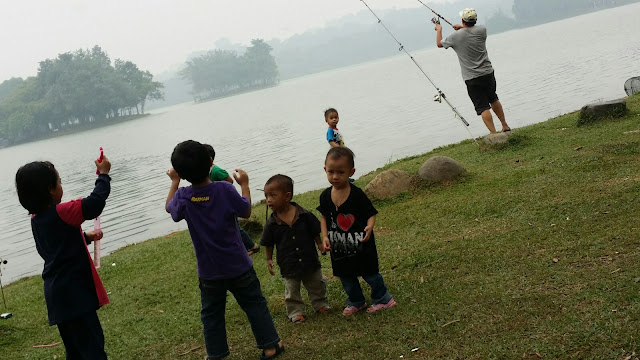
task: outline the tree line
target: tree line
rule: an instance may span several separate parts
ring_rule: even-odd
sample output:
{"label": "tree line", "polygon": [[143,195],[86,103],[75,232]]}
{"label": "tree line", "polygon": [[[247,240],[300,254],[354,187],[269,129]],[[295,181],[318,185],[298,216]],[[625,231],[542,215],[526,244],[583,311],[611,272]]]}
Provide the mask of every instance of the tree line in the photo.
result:
{"label": "tree line", "polygon": [[274,85],[279,82],[277,65],[275,59],[271,54],[272,48],[261,39],[254,39],[241,56],[235,51],[218,49],[209,51],[202,55],[193,58],[187,61],[184,69],[180,72],[180,76],[192,84],[192,94],[195,101],[211,99],[252,89]]}
{"label": "tree line", "polygon": [[536,25],[544,23],[604,9],[638,2],[640,0],[565,0],[561,1],[555,0],[514,0],[512,8],[513,17],[508,16],[501,12],[497,13],[488,20],[487,24],[491,29],[492,33],[499,31],[503,31],[526,26]]}
{"label": "tree line", "polygon": [[92,48],[59,54],[57,58],[40,61],[37,76],[25,78],[13,78],[0,83],[0,145],[7,145],[45,136],[60,129],[84,125],[96,124],[124,116],[144,113],[146,101],[163,99],[163,84],[153,80],[153,75],[148,71],[142,71],[133,62],[116,59],[113,63],[107,54],[98,45]]}

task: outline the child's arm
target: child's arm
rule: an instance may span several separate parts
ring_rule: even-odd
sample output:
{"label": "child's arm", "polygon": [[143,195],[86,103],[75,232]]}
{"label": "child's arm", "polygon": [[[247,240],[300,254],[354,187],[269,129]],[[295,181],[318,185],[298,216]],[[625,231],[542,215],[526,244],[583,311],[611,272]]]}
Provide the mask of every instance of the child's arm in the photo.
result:
{"label": "child's arm", "polygon": [[[235,169],[236,173],[232,174],[236,182],[241,186],[241,190],[242,196],[247,198],[251,205],[251,198],[249,186],[249,179],[248,175],[244,170],[240,169]],[[251,206],[249,206],[248,211],[241,217],[245,218],[249,218],[251,214]]]}
{"label": "child's arm", "polygon": [[368,241],[370,237],[372,232],[375,225],[376,215],[374,215],[370,217],[367,222],[367,225],[364,230],[365,230],[366,235],[365,236],[362,240],[362,242],[364,242]]}
{"label": "child's arm", "polygon": [[169,207],[169,203],[173,198],[175,194],[178,189],[180,181],[181,180],[179,175],[178,174],[175,170],[176,169],[170,168],[172,169],[167,170],[166,174],[169,176],[172,181],[167,198],[165,204],[165,209],[168,214],[170,212]]}
{"label": "child's arm", "polygon": [[318,250],[324,255],[326,255],[326,251],[324,247],[324,244],[320,235],[316,235],[315,240]]}
{"label": "child's arm", "polygon": [[338,143],[334,141],[329,141],[330,146],[333,147],[340,147],[339,143]]}
{"label": "child's arm", "polygon": [[95,161],[96,166],[99,174],[98,178],[95,183],[95,187],[90,195],[81,201],[82,215],[84,219],[93,219],[100,215],[106,204],[106,201],[110,193],[110,177],[108,176],[111,166],[109,159],[104,155],[101,162]]}
{"label": "child's arm", "polygon": [[328,231],[326,219],[324,215],[323,215],[320,222],[321,222],[321,228],[322,240],[325,252],[331,250],[331,247],[328,235]]}
{"label": "child's arm", "polygon": [[266,249],[266,259],[268,270],[271,275],[275,275],[275,273],[273,269],[274,266],[272,258],[273,254],[273,246],[267,246]]}

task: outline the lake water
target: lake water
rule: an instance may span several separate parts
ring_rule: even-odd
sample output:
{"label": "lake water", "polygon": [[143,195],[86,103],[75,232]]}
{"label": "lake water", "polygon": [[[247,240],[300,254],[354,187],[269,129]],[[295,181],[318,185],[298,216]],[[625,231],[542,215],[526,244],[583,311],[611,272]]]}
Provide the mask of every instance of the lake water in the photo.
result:
{"label": "lake water", "polygon": [[[4,283],[41,272],[42,262],[35,249],[27,213],[19,204],[14,185],[15,172],[22,165],[33,160],[51,160],[60,173],[65,194],[62,201],[89,195],[96,174],[93,162],[101,145],[112,162],[112,192],[102,217],[105,238],[102,242],[103,255],[127,245],[186,228],[186,223],[173,223],[163,209],[170,182],[164,171],[170,167],[170,155],[176,143],[188,139],[213,144],[216,150],[216,164],[229,170],[240,167],[249,172],[253,201],[263,198],[260,190],[268,177],[279,172],[294,178],[296,193],[328,186],[322,167],[326,152],[324,108],[335,107],[340,111],[340,128],[346,143],[356,154],[356,177],[398,158],[426,152],[436,147],[466,139],[470,136],[448,106],[431,101],[436,92],[406,55],[395,57],[282,82],[278,87],[199,104],[185,104],[159,110],[143,119],[0,150],[0,160],[3,170],[0,177],[0,257],[10,262],[2,267]],[[498,82],[498,91],[510,125],[517,128],[575,110],[590,102],[624,97],[624,80],[640,74],[640,24],[634,15],[640,12],[640,3],[539,26],[490,36],[488,46]],[[469,129],[475,137],[488,133],[481,120],[476,117],[462,81],[456,56],[453,50],[434,49],[413,52],[416,59],[471,124]],[[435,37],[432,26],[425,21],[425,36]],[[397,46],[390,38],[388,46]],[[445,36],[452,31],[445,28]]]}

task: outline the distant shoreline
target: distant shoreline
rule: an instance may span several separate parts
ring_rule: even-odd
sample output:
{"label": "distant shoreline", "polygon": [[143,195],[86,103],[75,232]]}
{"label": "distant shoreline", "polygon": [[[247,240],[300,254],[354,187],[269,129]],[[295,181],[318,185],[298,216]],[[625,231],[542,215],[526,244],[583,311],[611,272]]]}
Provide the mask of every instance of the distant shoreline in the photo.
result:
{"label": "distant shoreline", "polygon": [[[1,141],[0,142],[0,150],[3,149],[27,143],[59,137],[104,127],[134,120],[149,116],[152,114],[142,114],[123,116],[118,117],[113,119],[109,119],[96,122],[87,123],[64,128],[56,131],[52,131],[48,134],[28,139],[14,143],[3,145]],[[7,141],[4,139],[0,138],[1,140]]]}

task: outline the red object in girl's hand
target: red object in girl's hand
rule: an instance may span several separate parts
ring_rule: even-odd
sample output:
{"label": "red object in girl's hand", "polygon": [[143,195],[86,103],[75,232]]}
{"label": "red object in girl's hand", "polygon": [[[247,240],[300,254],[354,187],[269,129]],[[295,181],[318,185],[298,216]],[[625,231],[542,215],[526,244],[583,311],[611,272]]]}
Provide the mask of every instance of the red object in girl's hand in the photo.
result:
{"label": "red object in girl's hand", "polygon": [[[101,163],[103,159],[104,155],[103,154],[103,149],[104,148],[100,147],[100,155],[97,159],[98,163]],[[96,175],[99,175],[100,174],[98,170],[96,170]]]}

